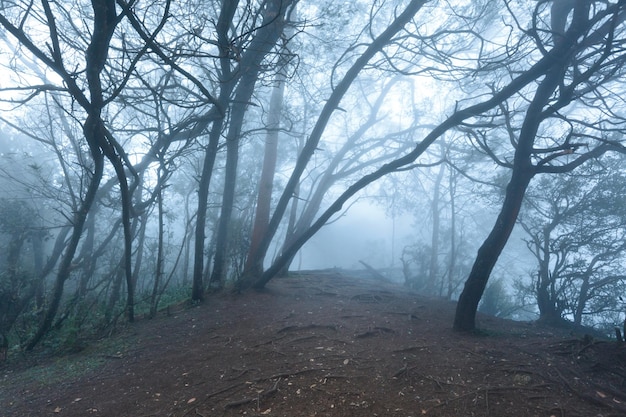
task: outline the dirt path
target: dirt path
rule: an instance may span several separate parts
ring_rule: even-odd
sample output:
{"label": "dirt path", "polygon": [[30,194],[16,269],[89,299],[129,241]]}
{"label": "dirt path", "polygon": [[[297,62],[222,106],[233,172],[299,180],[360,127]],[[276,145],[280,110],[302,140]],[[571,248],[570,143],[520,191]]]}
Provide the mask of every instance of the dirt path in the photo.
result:
{"label": "dirt path", "polygon": [[319,273],[274,280],[263,293],[211,297],[205,305],[153,320],[140,322],[130,327],[118,345],[124,347],[114,352],[92,351],[63,362],[65,376],[42,377],[37,367],[21,370],[7,366],[0,369],[0,415],[8,417],[45,416],[192,416],[404,416],[626,416],[626,348],[615,343],[590,341],[527,324],[482,317],[479,324],[489,332],[487,336],[458,335],[451,330],[454,305],[448,302],[425,299],[392,284],[342,276],[337,273]]}

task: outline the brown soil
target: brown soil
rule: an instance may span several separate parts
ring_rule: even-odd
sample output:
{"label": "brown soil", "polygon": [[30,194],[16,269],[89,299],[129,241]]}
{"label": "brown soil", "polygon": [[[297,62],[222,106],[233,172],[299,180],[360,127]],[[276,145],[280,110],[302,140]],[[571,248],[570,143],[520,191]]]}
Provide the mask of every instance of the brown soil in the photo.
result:
{"label": "brown soil", "polygon": [[[82,352],[67,362],[65,376],[44,378],[36,370],[50,365],[46,363],[25,369],[15,362],[0,367],[0,416],[51,416],[192,416],[406,416],[626,416],[626,348],[614,342],[597,341],[530,324],[480,317],[483,336],[457,334],[451,330],[454,303],[426,299],[393,284],[349,277],[330,272],[274,280],[264,292],[232,296],[212,296],[204,305],[152,320],[142,320],[126,329],[126,335],[115,336],[124,347],[112,354]],[[76,366],[97,356],[99,366],[77,373]]]}

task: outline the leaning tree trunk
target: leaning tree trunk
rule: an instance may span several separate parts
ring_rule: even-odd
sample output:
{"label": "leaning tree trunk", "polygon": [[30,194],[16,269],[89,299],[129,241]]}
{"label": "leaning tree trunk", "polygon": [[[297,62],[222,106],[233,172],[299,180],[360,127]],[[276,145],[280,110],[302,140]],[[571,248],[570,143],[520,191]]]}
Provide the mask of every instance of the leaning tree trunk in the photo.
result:
{"label": "leaning tree trunk", "polygon": [[475,318],[479,302],[486,287],[489,277],[513,230],[528,186],[537,169],[532,165],[531,158],[534,143],[540,124],[544,119],[543,110],[562,80],[564,71],[562,64],[556,61],[538,87],[534,97],[528,108],[520,133],[515,155],[512,175],[506,190],[504,202],[492,230],[478,251],[477,256],[458,302],[453,326],[455,330],[466,331],[473,331],[475,327]]}
{"label": "leaning tree trunk", "polygon": [[458,330],[468,331],[475,329],[475,317],[479,302],[485,289],[489,277],[497,260],[509,238],[517,219],[527,187],[534,174],[532,168],[528,166],[524,169],[515,170],[507,188],[505,199],[501,211],[491,232],[478,251],[477,256],[458,303],[453,327]]}
{"label": "leaning tree trunk", "polygon": [[[283,219],[289,203],[300,180],[309,162],[318,148],[319,143],[329,121],[353,82],[373,57],[381,51],[391,40],[410,21],[426,2],[422,0],[412,0],[402,12],[396,18],[366,49],[356,60],[335,88],[323,108],[311,133],[305,143],[290,177],[278,201],[274,212],[270,220],[268,230],[260,246],[260,253],[266,253]],[[256,281],[250,280],[241,283],[241,288],[244,289],[252,285],[256,287],[263,287],[268,280],[269,275],[274,276],[296,253],[281,255],[280,268],[275,262],[271,268],[273,272],[269,274],[264,273],[262,277]],[[297,241],[308,240],[308,237],[298,237]]]}

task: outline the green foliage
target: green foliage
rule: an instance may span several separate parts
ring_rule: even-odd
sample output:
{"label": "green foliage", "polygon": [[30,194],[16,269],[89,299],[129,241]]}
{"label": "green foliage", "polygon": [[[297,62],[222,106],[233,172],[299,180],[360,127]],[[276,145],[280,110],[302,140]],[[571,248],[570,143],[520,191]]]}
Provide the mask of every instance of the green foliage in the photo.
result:
{"label": "green foliage", "polygon": [[[188,301],[191,296],[191,288],[183,285],[175,285],[173,286],[167,286],[160,295],[159,299],[158,308],[159,311],[167,310],[171,306],[178,305]],[[135,307],[136,314],[140,317],[147,317],[150,311],[151,293],[148,291],[140,297]]]}
{"label": "green foliage", "polygon": [[26,261],[23,255],[26,241],[35,235],[32,223],[35,216],[34,210],[23,201],[19,200],[0,199],[0,251],[3,255],[0,259],[0,348],[8,348],[11,344],[12,329],[22,312],[34,296],[37,283],[35,278],[29,270],[33,269]]}
{"label": "green foliage", "polygon": [[503,278],[497,278],[490,281],[485,290],[478,309],[482,313],[502,318],[509,318],[516,309],[515,305],[507,291]]}
{"label": "green foliage", "polygon": [[32,209],[25,201],[2,198],[0,201],[0,233],[9,235],[22,234],[27,232],[31,227],[34,215],[34,211]]}
{"label": "green foliage", "polygon": [[526,245],[538,261],[537,269],[530,273],[535,283],[530,289],[537,296],[542,319],[567,319],[578,325],[610,327],[615,320],[616,312],[621,311],[618,300],[626,285],[626,278],[623,273],[623,263],[626,252],[626,180],[623,170],[623,157],[609,155],[584,167],[575,175],[564,175],[556,177],[539,177],[531,189],[522,218],[522,225],[527,234]]}

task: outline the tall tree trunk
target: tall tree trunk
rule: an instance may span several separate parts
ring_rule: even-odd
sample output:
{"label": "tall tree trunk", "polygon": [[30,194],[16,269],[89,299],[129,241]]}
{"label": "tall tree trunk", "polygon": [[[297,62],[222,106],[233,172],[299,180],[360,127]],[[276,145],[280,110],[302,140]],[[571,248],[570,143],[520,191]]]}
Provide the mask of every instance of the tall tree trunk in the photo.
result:
{"label": "tall tree trunk", "polygon": [[257,34],[252,41],[246,53],[242,56],[239,68],[240,81],[236,88],[229,124],[229,129],[226,140],[227,156],[224,189],[215,249],[214,265],[210,281],[212,286],[219,288],[223,285],[226,272],[226,258],[229,242],[229,228],[233,208],[237,179],[237,168],[240,137],[246,111],[252,97],[261,69],[262,62],[277,42],[283,31],[285,23],[284,16],[292,1],[278,0],[272,0],[267,2],[263,11],[263,23]]}
{"label": "tall tree trunk", "polygon": [[457,257],[456,232],[456,201],[455,197],[456,189],[456,179],[454,170],[450,170],[449,175],[449,185],[450,207],[450,246],[448,270],[448,286],[446,296],[447,299],[451,299],[455,288],[455,273]]}
{"label": "tall tree trunk", "polygon": [[220,116],[214,120],[210,131],[208,144],[205,152],[202,170],[198,188],[198,207],[196,217],[195,233],[192,293],[191,300],[196,301],[203,301],[205,289],[204,282],[204,274],[206,218],[208,206],[208,198],[210,183],[219,143],[226,116],[226,112],[231,94],[235,84],[235,78],[231,73],[230,50],[231,45],[228,32],[238,6],[238,0],[223,0],[219,18],[216,26],[217,38],[217,44],[220,55],[221,80],[220,91],[217,104],[220,108]]}
{"label": "tall tree trunk", "polygon": [[562,81],[564,72],[562,64],[557,61],[553,65],[539,85],[527,111],[520,133],[514,159],[514,164],[510,181],[506,189],[505,198],[500,212],[490,233],[479,249],[474,263],[458,302],[454,322],[454,329],[461,331],[473,331],[475,327],[475,318],[479,302],[486,287],[489,277],[513,230],[528,186],[537,169],[532,165],[531,158],[534,143],[539,127],[545,116],[543,112],[544,106],[549,102],[552,95]]}
{"label": "tall tree trunk", "polygon": [[425,293],[429,295],[435,295],[435,284],[439,274],[439,253],[440,231],[440,204],[441,185],[445,171],[445,166],[442,164],[437,175],[434,186],[433,197],[431,208],[433,222],[432,223],[431,248],[431,252],[429,268],[429,276],[426,284]]}
{"label": "tall tree trunk", "polygon": [[198,187],[198,207],[196,217],[195,231],[193,273],[192,292],[192,300],[201,302],[204,298],[204,270],[205,246],[206,218],[208,206],[208,198],[210,183],[224,121],[223,117],[214,121],[211,130],[209,137],[209,141],[205,153],[202,171]]}
{"label": "tall tree trunk", "polygon": [[[271,96],[268,115],[267,130],[265,141],[264,156],[261,175],[258,188],[258,193],[249,251],[246,260],[244,275],[251,274],[256,276],[262,273],[263,268],[264,254],[259,254],[259,248],[263,237],[267,231],[269,226],[271,203],[278,148],[278,136],[280,125],[280,118],[282,111],[286,77],[283,69],[277,73]],[[286,53],[284,47],[282,53]]]}
{"label": "tall tree trunk", "polygon": [[[209,281],[209,285],[212,290],[220,290],[223,286],[226,270],[226,260],[229,248],[230,224],[233,209],[237,183],[237,171],[239,151],[239,143],[240,127],[243,122],[243,114],[245,114],[245,109],[233,109],[233,114],[231,118],[231,126],[226,144],[226,149],[227,153],[226,158],[224,186],[222,197],[222,202],[215,246],[215,252],[212,272]],[[238,125],[233,127],[232,123],[236,123]],[[237,108],[243,107],[238,104]],[[234,120],[236,115],[238,120]]]}
{"label": "tall tree trunk", "polygon": [[159,289],[163,273],[164,253],[164,223],[163,200],[163,189],[161,186],[157,193],[157,209],[158,213],[157,217],[158,221],[158,231],[156,268],[153,285],[151,296],[150,309],[150,318],[155,318],[157,311],[157,297],[159,293]]}
{"label": "tall tree trunk", "polygon": [[478,306],[490,275],[514,227],[523,199],[524,194],[531,179],[534,175],[532,169],[514,169],[513,175],[508,185],[504,202],[493,229],[480,248],[467,281],[458,302],[454,322],[455,330],[470,331],[475,329],[475,317]]}

